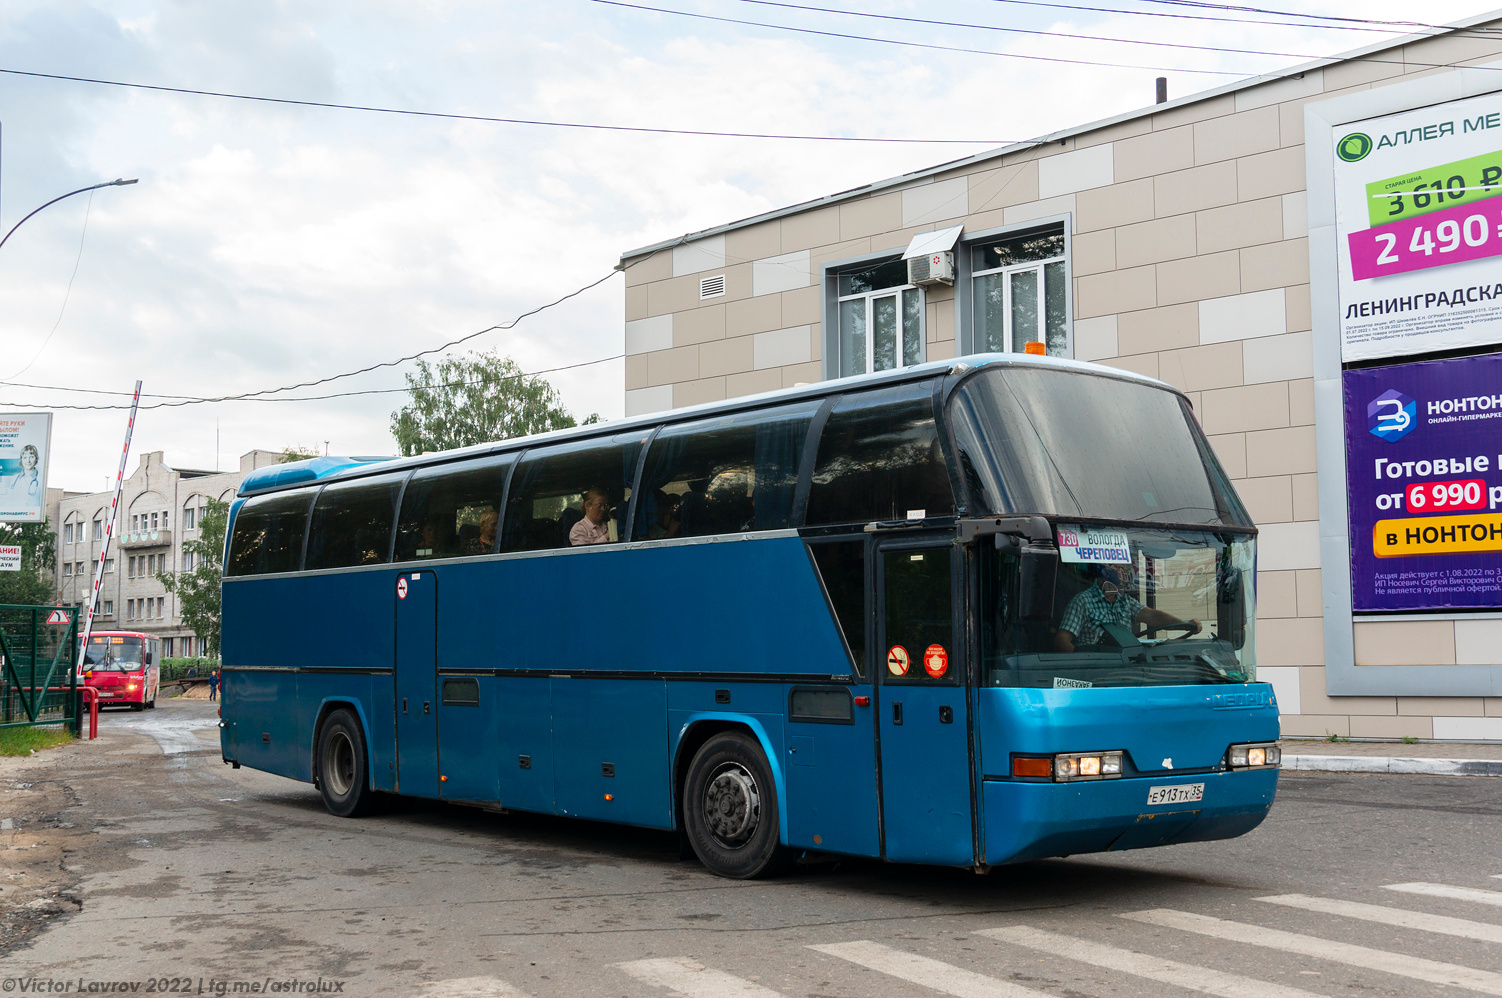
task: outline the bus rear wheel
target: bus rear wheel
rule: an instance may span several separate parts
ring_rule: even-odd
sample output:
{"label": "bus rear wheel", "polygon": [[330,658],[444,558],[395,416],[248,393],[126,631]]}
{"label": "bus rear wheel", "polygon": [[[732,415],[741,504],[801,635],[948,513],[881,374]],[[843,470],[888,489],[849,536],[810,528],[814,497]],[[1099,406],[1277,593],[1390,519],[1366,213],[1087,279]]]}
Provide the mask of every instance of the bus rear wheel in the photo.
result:
{"label": "bus rear wheel", "polygon": [[788,853],[779,843],[779,820],[776,790],[771,770],[757,741],[742,732],[725,732],[712,737],[696,752],[685,781],[682,804],[687,837],[700,861],[715,874],[734,879],[748,879],[776,874],[787,866]]}
{"label": "bus rear wheel", "polygon": [[375,792],[369,787],[368,758],[363,731],[358,721],[350,711],[340,708],[329,715],[319,732],[316,756],[318,786],[327,810],[339,817],[356,817],[371,812],[375,803]]}

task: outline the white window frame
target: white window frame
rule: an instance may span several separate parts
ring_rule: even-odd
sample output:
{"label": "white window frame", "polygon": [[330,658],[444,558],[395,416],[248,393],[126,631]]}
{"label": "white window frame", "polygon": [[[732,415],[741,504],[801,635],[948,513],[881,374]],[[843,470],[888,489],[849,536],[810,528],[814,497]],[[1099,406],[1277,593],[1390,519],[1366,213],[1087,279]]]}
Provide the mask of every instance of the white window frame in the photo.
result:
{"label": "white window frame", "polygon": [[[1038,286],[1038,299],[1042,307],[1037,309],[1037,323],[1028,342],[1046,342],[1047,318],[1046,293],[1044,282],[1044,269],[1046,265],[1065,261],[1062,256],[1041,261],[977,272],[971,276],[975,279],[999,275],[1003,278],[1004,303],[1003,307],[1004,341],[1009,347],[1014,339],[1013,308],[1013,277],[1018,274],[1033,272]],[[979,342],[981,331],[977,327],[976,335]],[[1008,348],[1005,352],[1018,352]],[[972,295],[975,288],[972,283]]]}
{"label": "white window frame", "polygon": [[[1012,291],[1010,274],[1036,269],[1040,303],[1035,341],[1046,342],[1046,287],[1043,282],[1044,265],[1063,262],[1065,311],[1064,322],[1067,358],[1075,358],[1073,273],[1072,268],[1072,215],[1065,214],[1031,220],[1015,225],[963,234],[956,252],[956,310],[959,327],[957,341],[961,354],[987,352],[975,304],[976,278],[1005,273],[1004,310],[1005,338],[1009,354],[1012,337]],[[993,243],[1051,229],[1060,228],[1065,241],[1062,255],[1015,265],[972,271],[972,251],[977,244]]]}
{"label": "white window frame", "polygon": [[874,373],[874,320],[875,300],[883,298],[896,298],[898,363],[894,371],[911,365],[901,361],[904,354],[903,305],[901,296],[910,292],[918,295],[918,357],[914,364],[924,363],[927,359],[927,297],[923,288],[909,283],[848,295],[839,295],[839,276],[853,271],[866,270],[896,262],[892,251],[826,264],[824,270],[828,292],[826,313],[826,378],[846,377],[841,352],[843,338],[840,326],[841,307],[844,303],[865,299],[865,370],[851,374]]}

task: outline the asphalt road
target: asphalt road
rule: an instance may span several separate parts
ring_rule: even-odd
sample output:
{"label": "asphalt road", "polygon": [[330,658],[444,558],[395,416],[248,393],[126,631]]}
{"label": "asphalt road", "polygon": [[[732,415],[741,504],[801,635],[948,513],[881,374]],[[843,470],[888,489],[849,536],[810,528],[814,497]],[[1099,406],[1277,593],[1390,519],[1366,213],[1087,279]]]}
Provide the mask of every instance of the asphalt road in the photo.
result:
{"label": "asphalt road", "polygon": [[1248,998],[1368,995],[1502,995],[1502,779],[1286,773],[1270,820],[1242,840],[1034,863],[989,874],[865,863],[806,868],[766,883],[721,881],[680,856],[674,836],[592,824],[423,803],[361,821],[329,817],[312,787],[221,764],[209,703],[165,700],[156,712],[106,715],[103,738],[0,769],[0,888],[4,927],[0,982],[6,992],[79,993],[80,985],[137,984],[137,992],[235,993],[233,982],[253,982],[266,994],[287,982],[321,982],[325,993],[433,996],[687,996],[691,998],[831,998],[835,996],[1186,996],[1205,993]]}

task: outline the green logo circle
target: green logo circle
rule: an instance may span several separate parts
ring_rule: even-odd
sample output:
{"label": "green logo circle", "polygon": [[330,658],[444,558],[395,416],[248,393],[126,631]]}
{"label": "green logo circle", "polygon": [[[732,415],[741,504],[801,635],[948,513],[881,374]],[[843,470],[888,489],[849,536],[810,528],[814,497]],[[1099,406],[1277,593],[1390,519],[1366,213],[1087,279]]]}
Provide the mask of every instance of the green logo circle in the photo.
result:
{"label": "green logo circle", "polygon": [[1342,161],[1349,162],[1357,162],[1366,157],[1373,148],[1373,141],[1369,136],[1363,133],[1351,133],[1340,140],[1337,147],[1337,154]]}

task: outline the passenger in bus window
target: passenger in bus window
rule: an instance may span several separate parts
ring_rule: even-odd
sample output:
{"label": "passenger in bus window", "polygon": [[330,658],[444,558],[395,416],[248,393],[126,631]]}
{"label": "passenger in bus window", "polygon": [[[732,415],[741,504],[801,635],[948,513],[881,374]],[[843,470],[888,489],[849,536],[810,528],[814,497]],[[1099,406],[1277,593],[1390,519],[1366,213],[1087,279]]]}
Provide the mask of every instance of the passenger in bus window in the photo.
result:
{"label": "passenger in bus window", "polygon": [[608,543],[612,540],[609,522],[610,502],[606,492],[597,488],[591,488],[585,492],[582,505],[583,516],[569,531],[569,541],[572,546],[578,546]]}
{"label": "passenger in bus window", "polygon": [[479,517],[479,533],[477,538],[473,543],[473,549],[466,553],[475,554],[487,554],[493,552],[496,546],[496,536],[499,517],[498,511],[493,508],[487,508]]}
{"label": "passenger in bus window", "polygon": [[679,517],[680,497],[660,490],[655,495],[656,520],[648,530],[648,539],[653,540],[677,537],[682,526]]}
{"label": "passenger in bus window", "polygon": [[1158,609],[1146,607],[1127,591],[1131,588],[1134,572],[1129,564],[1094,565],[1095,582],[1071,599],[1066,608],[1054,638],[1055,651],[1066,653],[1075,651],[1077,645],[1095,645],[1101,640],[1104,625],[1115,624],[1130,627],[1135,623],[1158,627],[1186,623],[1190,625],[1189,634],[1198,634],[1202,627],[1198,620],[1184,621]]}

